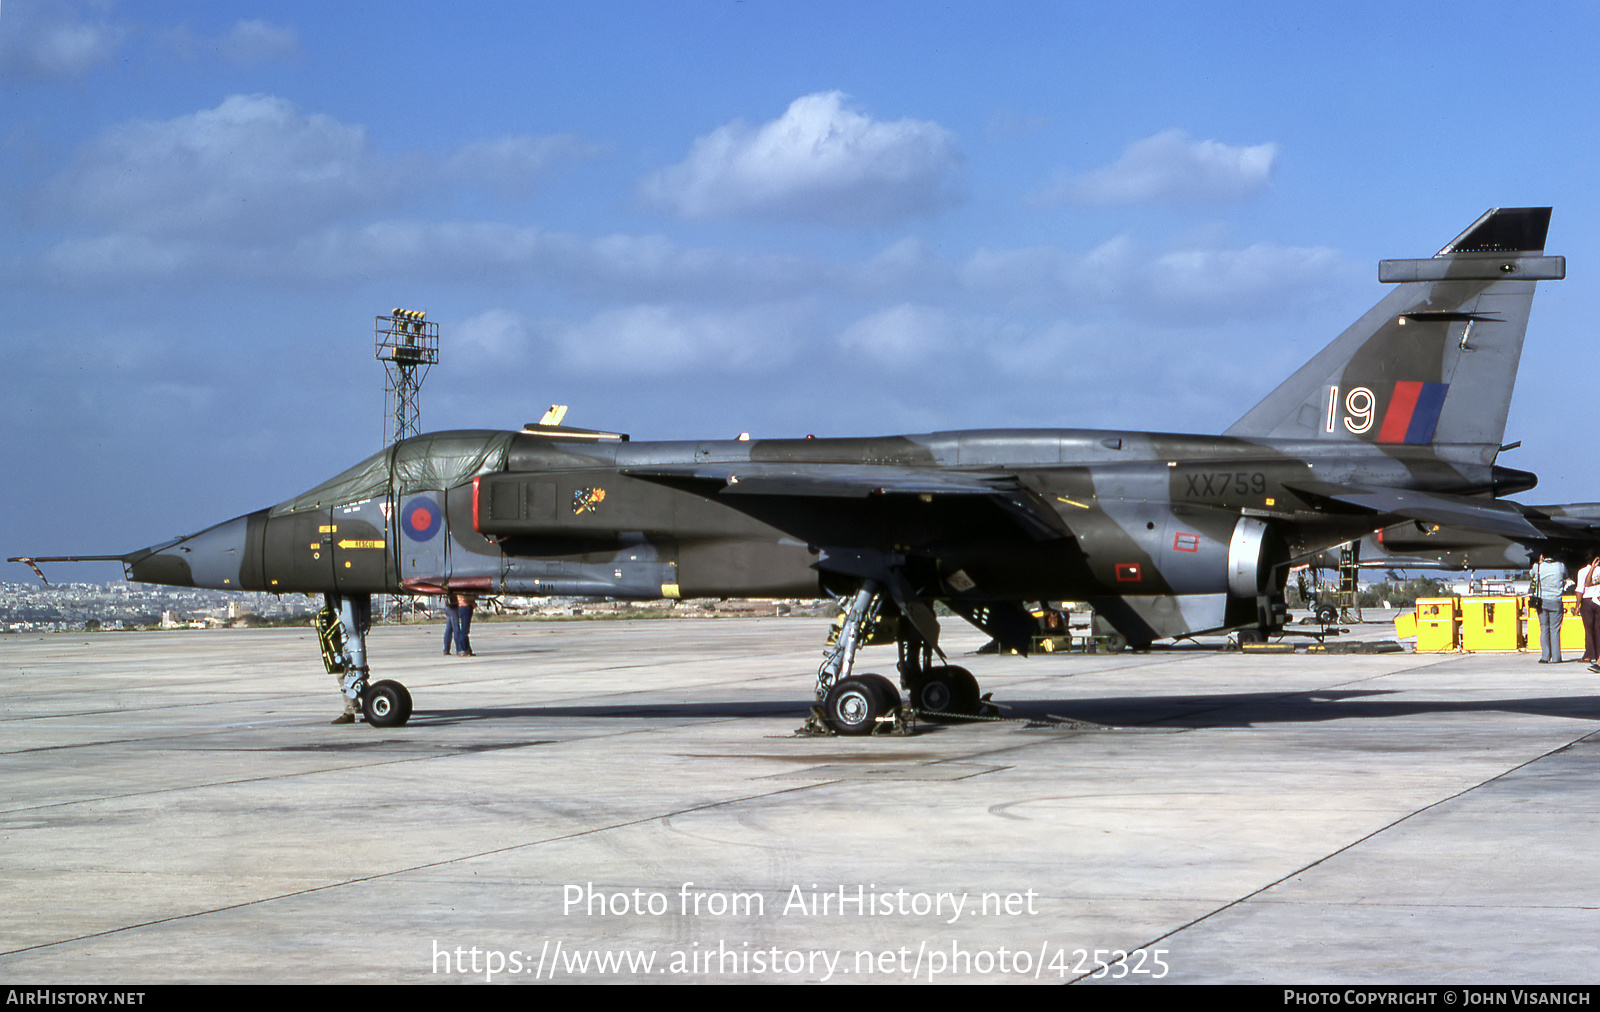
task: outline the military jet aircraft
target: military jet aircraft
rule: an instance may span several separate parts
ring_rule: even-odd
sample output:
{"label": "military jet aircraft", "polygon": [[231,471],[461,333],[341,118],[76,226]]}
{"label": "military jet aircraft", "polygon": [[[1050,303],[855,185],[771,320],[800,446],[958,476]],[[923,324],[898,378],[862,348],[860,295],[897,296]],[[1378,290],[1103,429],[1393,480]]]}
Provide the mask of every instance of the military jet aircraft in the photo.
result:
{"label": "military jet aircraft", "polygon": [[1378,278],[1394,290],[1220,436],[1073,429],[975,430],[870,438],[642,442],[617,434],[539,422],[515,431],[444,431],[401,441],[302,495],[174,541],[118,556],[130,580],[184,586],[322,594],[325,660],[374,726],[402,724],[412,711],[409,693],[394,681],[370,682],[365,642],[372,594],[437,594],[449,589],[513,595],[587,595],[620,598],[835,596],[848,604],[844,622],[818,673],[816,691],[826,723],[841,734],[867,734],[902,708],[900,688],[879,674],[853,674],[856,651],[881,617],[896,617],[900,681],[916,711],[933,716],[971,714],[981,702],[971,673],[944,662],[933,604],[940,602],[1001,641],[1025,649],[1033,628],[1029,602],[1086,599],[1136,645],[1161,637],[1228,628],[1263,634],[1282,628],[1284,583],[1290,562],[1407,518],[1518,539],[1540,537],[1519,509],[1495,498],[1534,487],[1535,475],[1496,465],[1535,284],[1564,277],[1564,259],[1542,256],[1550,208],[1491,209],[1431,258],[1381,262]]}

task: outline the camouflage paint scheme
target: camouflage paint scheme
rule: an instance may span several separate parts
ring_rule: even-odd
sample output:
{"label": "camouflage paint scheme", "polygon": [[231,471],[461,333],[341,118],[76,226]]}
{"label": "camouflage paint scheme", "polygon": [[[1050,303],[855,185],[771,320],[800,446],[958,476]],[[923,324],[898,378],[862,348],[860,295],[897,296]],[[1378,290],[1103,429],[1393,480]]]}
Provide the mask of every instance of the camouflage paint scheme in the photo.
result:
{"label": "camouflage paint scheme", "polygon": [[[1442,280],[1406,282],[1221,437],[1094,430],[977,430],[875,438],[642,443],[584,430],[534,424],[519,432],[448,432],[406,440],[302,497],[123,559],[132,580],[197,586],[317,593],[430,593],[453,587],[490,593],[619,597],[808,596],[847,591],[868,569],[897,570],[919,598],[973,603],[1205,595],[1212,628],[1256,624],[1257,598],[1281,591],[1289,562],[1410,517],[1504,537],[1538,537],[1516,509],[1488,498],[1533,487],[1533,475],[1494,465],[1535,283],[1524,276],[1560,259],[1540,257],[1548,208],[1490,212],[1433,260],[1385,262],[1440,274]],[[1448,389],[1438,402],[1399,413],[1406,385]],[[431,455],[446,465],[419,469],[416,460]]]}
{"label": "camouflage paint scheme", "polygon": [[644,442],[613,434],[539,423],[515,432],[451,431],[406,439],[302,496],[175,541],[121,556],[132,581],[344,596],[465,589],[484,593],[628,598],[852,595],[864,586],[881,589],[935,651],[937,631],[928,602],[941,601],[996,634],[1026,601],[1088,600],[1134,643],[1205,630],[1279,627],[1286,576],[1291,562],[1408,519],[1526,543],[1546,536],[1521,507],[1495,498],[1534,487],[1534,475],[1496,465],[1536,281],[1564,277],[1564,260],[1542,255],[1550,208],[1492,209],[1432,258],[1380,263],[1380,279],[1395,286],[1385,298],[1221,436],[1069,429],[951,431],[878,438]]}

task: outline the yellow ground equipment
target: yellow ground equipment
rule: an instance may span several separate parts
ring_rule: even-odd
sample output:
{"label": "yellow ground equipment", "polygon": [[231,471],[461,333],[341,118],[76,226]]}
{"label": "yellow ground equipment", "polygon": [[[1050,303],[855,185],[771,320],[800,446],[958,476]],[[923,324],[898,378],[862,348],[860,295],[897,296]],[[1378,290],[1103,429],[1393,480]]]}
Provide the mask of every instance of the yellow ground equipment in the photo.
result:
{"label": "yellow ground equipment", "polygon": [[1474,652],[1516,652],[1522,648],[1522,615],[1526,598],[1506,596],[1471,596],[1460,599],[1461,632],[1460,641],[1462,650]]}
{"label": "yellow ground equipment", "polygon": [[1459,642],[1459,598],[1419,598],[1416,602],[1414,635],[1417,639],[1416,652],[1449,652],[1457,649]]}

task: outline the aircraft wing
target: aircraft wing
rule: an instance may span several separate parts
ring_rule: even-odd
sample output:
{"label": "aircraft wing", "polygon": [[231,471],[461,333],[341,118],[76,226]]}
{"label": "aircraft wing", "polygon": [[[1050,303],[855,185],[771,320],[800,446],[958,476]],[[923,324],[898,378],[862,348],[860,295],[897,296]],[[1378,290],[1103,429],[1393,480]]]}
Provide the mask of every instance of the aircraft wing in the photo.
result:
{"label": "aircraft wing", "polygon": [[1564,516],[1552,516],[1543,519],[1548,523],[1565,530],[1571,535],[1594,534],[1600,531],[1600,521],[1576,517]]}
{"label": "aircraft wing", "polygon": [[1286,486],[1311,498],[1337,502],[1376,514],[1389,514],[1441,525],[1448,525],[1496,535],[1519,541],[1543,541],[1547,537],[1529,522],[1516,504],[1500,500],[1382,487],[1316,482],[1296,482]]}
{"label": "aircraft wing", "polygon": [[1557,505],[1536,505],[1523,507],[1525,513],[1535,525],[1548,532],[1550,537],[1557,539],[1592,540],[1600,536],[1600,503],[1574,503]]}
{"label": "aircraft wing", "polygon": [[770,512],[750,502],[736,501],[744,497],[849,501],[895,496],[927,497],[931,500],[958,498],[987,500],[997,506],[1022,530],[1039,541],[1073,536],[1058,515],[1041,502],[1011,474],[951,471],[886,465],[720,462],[689,465],[641,465],[622,468],[623,474],[689,489],[709,497],[728,497],[727,504],[756,516]]}

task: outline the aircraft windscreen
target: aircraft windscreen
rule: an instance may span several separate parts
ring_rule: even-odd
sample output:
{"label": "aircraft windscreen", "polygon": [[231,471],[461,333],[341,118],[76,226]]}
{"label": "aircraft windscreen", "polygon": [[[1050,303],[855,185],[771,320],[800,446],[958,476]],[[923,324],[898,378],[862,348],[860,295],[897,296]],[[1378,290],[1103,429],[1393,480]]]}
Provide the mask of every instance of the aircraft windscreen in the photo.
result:
{"label": "aircraft windscreen", "polygon": [[424,490],[443,490],[467,483],[475,476],[505,468],[513,432],[469,430],[436,433],[408,439],[373,456],[299,496],[271,508],[270,517],[308,510],[329,508],[389,494],[392,474],[395,492],[401,495]]}

